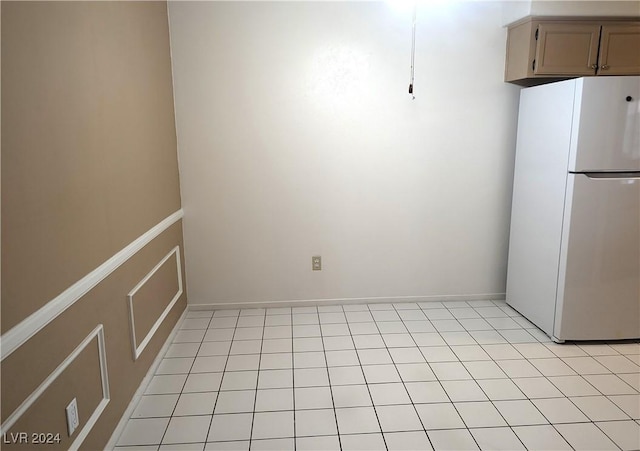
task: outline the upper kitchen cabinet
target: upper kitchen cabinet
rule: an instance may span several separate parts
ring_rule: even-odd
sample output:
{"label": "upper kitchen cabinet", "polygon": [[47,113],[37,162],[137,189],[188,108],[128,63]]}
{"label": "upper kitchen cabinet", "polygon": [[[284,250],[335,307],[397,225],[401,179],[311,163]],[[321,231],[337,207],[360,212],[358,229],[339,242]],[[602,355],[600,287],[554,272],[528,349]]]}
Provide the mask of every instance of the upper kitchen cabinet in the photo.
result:
{"label": "upper kitchen cabinet", "polygon": [[561,79],[583,76],[612,75],[640,75],[640,21],[636,18],[610,19],[586,18],[529,17],[509,25],[508,30],[505,81],[512,82],[523,85],[533,85]]}
{"label": "upper kitchen cabinet", "polygon": [[604,75],[635,75],[640,74],[640,22],[626,24],[617,24],[603,25],[601,33],[599,59],[598,57],[599,66],[598,73]]}
{"label": "upper kitchen cabinet", "polygon": [[562,22],[560,23],[539,23],[536,32],[537,41],[535,57],[532,63],[532,72],[537,75],[553,75],[557,76],[568,75],[585,76],[594,74],[597,67],[598,47],[600,36],[600,25],[594,24],[570,23]]}

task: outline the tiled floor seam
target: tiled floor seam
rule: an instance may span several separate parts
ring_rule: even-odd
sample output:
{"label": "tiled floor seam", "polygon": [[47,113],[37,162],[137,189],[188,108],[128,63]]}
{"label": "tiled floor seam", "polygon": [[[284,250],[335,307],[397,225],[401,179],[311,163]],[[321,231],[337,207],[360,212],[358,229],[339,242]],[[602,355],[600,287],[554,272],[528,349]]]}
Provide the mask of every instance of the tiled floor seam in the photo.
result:
{"label": "tiled floor seam", "polygon": [[[266,309],[265,311],[265,315],[263,319],[262,326],[262,333],[260,347],[258,366],[256,380],[256,385],[254,397],[252,417],[252,422],[249,437],[249,449],[251,449],[254,440],[253,435],[253,430],[255,422],[256,410],[257,406],[258,386],[258,382],[260,373],[260,369],[262,364],[262,351],[264,344],[264,333],[266,321]],[[294,405],[294,413],[295,411],[295,403]],[[237,330],[237,324],[236,327]]]}
{"label": "tiled floor seam", "polygon": [[[213,409],[210,422],[207,431],[205,439],[205,443],[207,443],[212,429],[214,419],[215,411],[218,402],[220,398],[220,393],[224,379],[224,375],[226,371],[226,367],[229,360],[231,349],[231,344],[230,347],[226,357],[225,364],[223,369],[219,387],[218,388],[218,393],[216,397],[216,401],[214,403]],[[212,322],[215,315],[215,310],[211,320]],[[231,343],[233,342],[233,335],[232,337]],[[235,328],[234,330],[234,336],[235,334]],[[236,324],[237,326],[237,319]],[[204,343],[204,337],[203,340]]]}
{"label": "tiled floor seam", "polygon": [[[487,399],[498,413],[505,423],[506,426],[512,433],[525,449],[527,449],[526,445],[522,442],[522,440],[518,434],[514,431],[513,426],[509,424],[509,423],[502,412],[498,409],[494,402],[487,393],[485,389],[479,384],[478,385],[479,387]],[[480,445],[477,441],[476,437],[470,432],[479,449],[481,449]],[[491,360],[489,360],[497,365],[497,362],[490,356]],[[483,349],[482,347],[473,336],[472,336],[478,345]],[[477,379],[474,377],[472,380],[477,382]],[[508,381],[512,379],[508,377]],[[500,334],[502,336],[506,339],[502,334]],[[455,404],[454,402],[454,406],[455,408]],[[498,333],[500,333],[499,330]],[[458,414],[460,414],[459,411]],[[469,430],[469,428],[466,429]],[[464,418],[463,421],[464,423]]]}
{"label": "tiled floor seam", "polygon": [[[188,379],[195,364],[198,353],[202,345],[205,336],[200,342],[194,358],[181,389],[174,407],[168,421],[164,432],[160,440],[160,444],[157,446],[161,447],[164,441],[165,437],[167,433],[175,412],[180,402],[180,399],[183,393]],[[213,317],[213,313],[207,324],[207,330],[213,318]],[[180,325],[180,328],[187,318],[185,317]],[[217,401],[217,395],[216,397],[216,403]],[[169,349],[168,347],[167,353]]]}
{"label": "tiled floor seam", "polygon": [[[401,382],[404,389],[409,397],[412,406],[416,415],[431,446],[431,447],[435,449],[433,444],[432,439],[429,435],[422,419],[417,409],[409,391],[406,386],[406,382],[405,381],[400,373],[397,368],[397,363],[393,360],[393,356],[392,356],[383,337],[383,341],[385,344],[385,349],[389,354],[393,363],[394,367],[398,373]],[[423,357],[427,366],[434,375],[433,370],[422,353],[413,336],[406,326],[405,321],[392,303],[393,310],[400,319],[400,321],[408,332],[412,340]],[[377,322],[375,322],[379,332],[382,335],[377,325]],[[440,384],[442,389],[444,390],[444,387]]]}
{"label": "tiled floor seam", "polygon": [[[325,366],[327,374],[327,378],[329,385],[329,391],[331,396],[331,400],[333,408],[334,419],[336,428],[336,434],[338,438],[338,444],[340,449],[342,450],[342,442],[338,426],[337,414],[331,380],[327,358],[326,351],[324,344],[324,336],[323,331],[322,324],[320,324],[320,337],[322,342],[323,354],[325,362]],[[341,308],[342,313],[344,314],[343,308]],[[295,358],[294,360],[294,368],[295,366]],[[346,321],[346,314],[345,316],[345,323]],[[353,338],[350,334],[352,340],[353,342]],[[294,448],[295,451],[297,448]],[[320,316],[319,321],[320,323]]]}
{"label": "tiled floor seam", "polygon": [[[411,401],[412,405],[426,435],[431,447],[435,449],[432,439],[432,437],[430,437],[426,427],[415,405],[415,403],[406,387],[406,383],[400,374],[399,374],[404,388],[407,392]],[[450,402],[452,402],[448,394],[440,382],[432,368],[429,364],[426,358],[415,340],[413,334],[409,331],[409,335],[424,359],[427,366],[433,374],[440,386],[447,396]],[[410,330],[406,327],[405,321],[394,306],[394,310],[399,317],[406,330]],[[396,362],[393,362],[395,367],[397,372],[397,366]],[[389,351],[386,347],[386,342],[385,344],[385,350],[386,348],[388,353]],[[422,309],[420,310],[424,316]],[[391,356],[392,362],[393,360],[393,356]]]}
{"label": "tiled floor seam", "polygon": [[[417,346],[423,356],[425,362],[431,370],[434,375],[447,396],[447,397],[461,419],[468,433],[472,438],[473,442],[474,441],[480,450],[480,445],[478,444],[476,439],[473,435],[469,430],[464,419],[456,407],[451,398],[449,394],[444,387],[431,366],[424,355],[420,348],[415,341],[415,339],[411,333],[409,333],[416,346]],[[435,449],[432,439],[429,435],[422,419],[420,416],[413,400],[411,399],[414,409],[421,423],[429,441],[431,445],[431,447]],[[409,393],[406,387],[404,379],[401,376],[400,378],[407,393]],[[399,315],[401,321],[406,328],[405,320]],[[398,313],[394,306],[394,310],[398,315]],[[458,321],[458,324],[462,325]],[[393,365],[396,365],[395,361]],[[393,356],[392,359],[393,361]]]}
{"label": "tiled floor seam", "polygon": [[[298,450],[297,449],[296,428],[296,395],[295,372],[294,349],[294,313],[292,307],[290,311],[291,325],[291,343],[292,365],[292,370],[291,368],[292,377],[293,417],[293,447],[294,451]],[[266,324],[266,318],[265,321]]]}
{"label": "tiled floor seam", "polygon": [[[351,327],[347,320],[347,326],[349,329],[350,334],[349,335],[354,346],[354,351],[359,363],[359,365],[363,374],[364,381],[367,388],[367,391],[371,400],[371,404],[377,420],[381,435],[386,449],[388,449],[379,416],[374,404],[372,395],[366,377],[362,368],[362,364],[360,356],[355,348],[355,343],[353,339],[353,335],[351,332]],[[371,312],[367,305],[367,310],[371,315]],[[338,433],[340,436],[339,424],[338,426]],[[337,415],[336,420],[337,422]],[[377,323],[376,326],[377,329]]]}

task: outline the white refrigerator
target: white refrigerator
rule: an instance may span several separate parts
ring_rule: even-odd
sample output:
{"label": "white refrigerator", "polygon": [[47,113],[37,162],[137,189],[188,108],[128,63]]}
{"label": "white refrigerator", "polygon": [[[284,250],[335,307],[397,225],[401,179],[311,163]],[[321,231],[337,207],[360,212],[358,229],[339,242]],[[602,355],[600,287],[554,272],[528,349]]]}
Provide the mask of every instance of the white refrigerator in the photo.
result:
{"label": "white refrigerator", "polygon": [[506,295],[507,303],[549,335],[554,341],[640,339],[640,77],[620,77],[587,77],[523,89],[520,97]]}

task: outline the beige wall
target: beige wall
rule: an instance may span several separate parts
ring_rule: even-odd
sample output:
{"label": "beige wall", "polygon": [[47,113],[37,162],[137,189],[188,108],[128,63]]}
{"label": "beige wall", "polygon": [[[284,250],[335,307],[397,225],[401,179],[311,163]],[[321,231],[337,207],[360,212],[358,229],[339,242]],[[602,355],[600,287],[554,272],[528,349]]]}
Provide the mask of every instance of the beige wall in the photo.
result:
{"label": "beige wall", "polygon": [[[181,207],[177,160],[167,9],[164,2],[2,2],[2,335],[20,329],[29,315],[40,316],[53,299]],[[138,360],[132,358],[127,295],[176,245],[182,247],[182,225],[180,220],[158,236],[34,336],[2,361],[2,418],[3,422],[99,324],[103,324],[111,400],[82,446],[89,450],[103,447],[185,306],[186,294],[182,295]],[[67,438],[64,408],[74,396],[78,399],[82,428],[102,397],[97,343],[90,343],[9,431],[60,432],[64,441],[57,448],[66,449],[79,432]],[[177,292],[177,266],[174,258],[161,267],[134,299],[137,333],[145,334]]]}
{"label": "beige wall", "polygon": [[640,16],[640,3],[636,0],[626,0],[622,1],[610,0],[601,1],[587,0],[533,0],[531,3],[531,15],[559,15],[600,16]]}
{"label": "beige wall", "polygon": [[[508,4],[496,2],[421,2],[417,24],[415,100],[408,94],[411,41],[411,11],[396,11],[386,2],[175,2],[169,4],[183,204],[185,209],[185,239],[190,304],[413,296],[499,296],[504,293],[518,94],[520,89],[503,82],[506,31],[502,25],[515,16]],[[323,270],[311,272],[311,255],[323,256]]]}
{"label": "beige wall", "polygon": [[510,23],[528,15],[559,16],[640,16],[640,3],[636,0],[517,0],[512,2],[505,15],[505,23]]}

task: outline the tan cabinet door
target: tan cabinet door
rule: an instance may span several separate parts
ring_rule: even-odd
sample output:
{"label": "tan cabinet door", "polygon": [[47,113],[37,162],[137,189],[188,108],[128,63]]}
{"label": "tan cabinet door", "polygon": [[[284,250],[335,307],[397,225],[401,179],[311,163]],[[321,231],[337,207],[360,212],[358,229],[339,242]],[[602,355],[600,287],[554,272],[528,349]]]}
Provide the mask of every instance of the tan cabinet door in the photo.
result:
{"label": "tan cabinet door", "polygon": [[601,25],[593,24],[555,23],[539,24],[538,31],[538,38],[534,71],[535,75],[594,75],[597,67],[598,47]]}
{"label": "tan cabinet door", "polygon": [[640,23],[635,23],[631,24],[626,24],[604,25],[602,28],[600,50],[598,75],[621,75],[636,74],[640,73]]}

